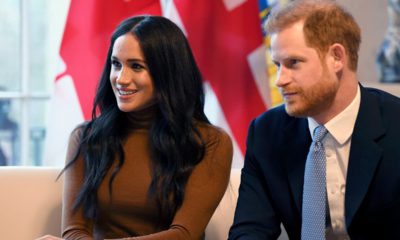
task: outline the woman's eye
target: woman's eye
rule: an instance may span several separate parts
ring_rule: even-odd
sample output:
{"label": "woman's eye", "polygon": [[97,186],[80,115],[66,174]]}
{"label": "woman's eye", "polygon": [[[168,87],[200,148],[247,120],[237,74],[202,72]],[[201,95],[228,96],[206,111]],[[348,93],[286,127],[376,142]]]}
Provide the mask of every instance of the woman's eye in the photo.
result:
{"label": "woman's eye", "polygon": [[118,61],[114,60],[111,60],[111,65],[115,68],[120,68],[121,66],[121,65]]}
{"label": "woman's eye", "polygon": [[134,70],[138,71],[143,69],[144,67],[141,65],[137,63],[133,63],[131,66],[133,70]]}

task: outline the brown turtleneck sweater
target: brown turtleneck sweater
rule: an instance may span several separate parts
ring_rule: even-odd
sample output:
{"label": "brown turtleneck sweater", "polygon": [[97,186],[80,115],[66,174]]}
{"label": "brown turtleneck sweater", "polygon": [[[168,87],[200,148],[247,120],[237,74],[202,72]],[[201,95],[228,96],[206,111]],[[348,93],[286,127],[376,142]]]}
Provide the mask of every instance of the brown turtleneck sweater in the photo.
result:
{"label": "brown turtleneck sweater", "polygon": [[[83,160],[81,156],[65,173],[64,179],[62,235],[64,239],[119,239],[124,238],[142,240],[160,240],[201,239],[207,225],[226,189],[229,179],[232,157],[232,143],[228,135],[222,129],[206,124],[197,125],[206,144],[206,152],[204,158],[194,169],[185,188],[185,197],[182,205],[176,213],[171,225],[164,231],[157,231],[156,226],[158,222],[156,202],[148,197],[148,190],[151,179],[151,165],[148,136],[150,123],[154,116],[153,111],[146,109],[132,116],[130,125],[140,126],[131,131],[124,145],[125,163],[114,180],[113,186],[112,203],[110,199],[108,184],[111,173],[107,174],[99,189],[99,203],[101,219],[96,225],[84,218],[80,209],[74,214],[71,209],[74,201],[81,187],[83,176]],[[67,159],[71,159],[78,149],[80,130],[78,129],[71,134],[68,150]]]}

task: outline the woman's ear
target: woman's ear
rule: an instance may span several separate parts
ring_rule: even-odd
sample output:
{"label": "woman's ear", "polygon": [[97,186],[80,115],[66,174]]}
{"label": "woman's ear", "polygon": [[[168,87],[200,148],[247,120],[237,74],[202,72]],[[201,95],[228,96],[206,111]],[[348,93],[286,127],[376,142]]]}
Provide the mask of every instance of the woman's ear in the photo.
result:
{"label": "woman's ear", "polygon": [[329,49],[329,54],[333,60],[333,68],[335,72],[339,72],[339,71],[343,70],[344,66],[346,66],[347,62],[347,57],[345,48],[340,44],[336,43],[332,45],[331,45]]}

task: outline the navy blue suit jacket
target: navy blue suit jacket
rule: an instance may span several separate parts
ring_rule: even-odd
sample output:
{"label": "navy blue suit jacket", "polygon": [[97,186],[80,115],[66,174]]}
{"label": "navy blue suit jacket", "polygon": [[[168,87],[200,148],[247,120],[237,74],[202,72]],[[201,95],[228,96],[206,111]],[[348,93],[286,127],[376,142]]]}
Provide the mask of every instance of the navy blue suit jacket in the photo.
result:
{"label": "navy blue suit jacket", "polygon": [[[257,118],[250,124],[247,140],[247,147],[239,192],[239,197],[234,220],[229,236],[229,240],[255,240],[276,239],[280,234],[280,224],[283,223],[290,239],[300,239],[301,231],[301,216],[305,161],[311,141],[307,119],[291,117],[286,113],[283,106],[279,106],[268,111]],[[345,212],[346,228],[351,239],[400,239],[400,99],[382,91],[374,89],[368,89],[361,87],[361,102],[352,137],[346,183],[345,204]]]}

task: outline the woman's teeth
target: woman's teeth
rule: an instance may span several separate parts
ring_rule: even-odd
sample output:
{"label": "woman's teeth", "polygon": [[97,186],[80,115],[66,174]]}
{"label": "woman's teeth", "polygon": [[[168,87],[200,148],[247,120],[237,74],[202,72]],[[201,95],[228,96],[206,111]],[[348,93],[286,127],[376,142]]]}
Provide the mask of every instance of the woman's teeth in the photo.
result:
{"label": "woman's teeth", "polygon": [[118,90],[119,94],[122,95],[129,95],[134,93],[138,91],[133,90],[127,91],[122,90]]}

